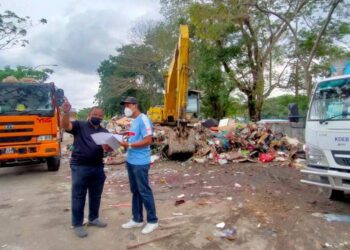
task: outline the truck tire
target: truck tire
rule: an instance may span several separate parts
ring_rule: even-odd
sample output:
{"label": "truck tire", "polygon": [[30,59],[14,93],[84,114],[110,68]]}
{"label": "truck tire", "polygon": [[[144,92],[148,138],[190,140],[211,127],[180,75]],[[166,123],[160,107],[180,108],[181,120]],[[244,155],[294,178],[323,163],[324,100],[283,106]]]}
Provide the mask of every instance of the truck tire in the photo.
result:
{"label": "truck tire", "polygon": [[331,189],[329,191],[328,198],[332,200],[339,201],[343,200],[345,195],[344,191]]}
{"label": "truck tire", "polygon": [[47,160],[47,165],[48,171],[58,171],[60,167],[60,157],[58,156],[56,157],[48,157]]}

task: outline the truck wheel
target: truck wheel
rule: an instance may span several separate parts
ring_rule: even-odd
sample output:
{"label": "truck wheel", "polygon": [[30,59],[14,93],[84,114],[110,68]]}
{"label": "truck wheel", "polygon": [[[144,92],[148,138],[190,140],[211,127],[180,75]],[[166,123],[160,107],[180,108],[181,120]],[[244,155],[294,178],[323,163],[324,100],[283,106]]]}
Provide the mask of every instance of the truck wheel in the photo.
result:
{"label": "truck wheel", "polygon": [[47,163],[48,171],[58,171],[60,167],[60,158],[59,156],[57,157],[48,157],[47,159]]}
{"label": "truck wheel", "polygon": [[331,189],[330,188],[328,196],[330,200],[331,199],[332,200],[339,201],[343,200],[345,195],[344,191],[339,190],[335,190]]}

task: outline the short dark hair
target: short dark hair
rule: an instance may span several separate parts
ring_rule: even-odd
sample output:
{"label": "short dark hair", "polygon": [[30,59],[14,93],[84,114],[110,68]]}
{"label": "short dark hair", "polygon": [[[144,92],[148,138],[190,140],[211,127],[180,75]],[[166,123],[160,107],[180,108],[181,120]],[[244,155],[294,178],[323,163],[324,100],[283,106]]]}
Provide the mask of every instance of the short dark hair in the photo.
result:
{"label": "short dark hair", "polygon": [[103,108],[102,108],[98,106],[95,106],[91,107],[88,113],[90,115],[91,114],[93,110],[98,109],[102,110],[104,112]]}

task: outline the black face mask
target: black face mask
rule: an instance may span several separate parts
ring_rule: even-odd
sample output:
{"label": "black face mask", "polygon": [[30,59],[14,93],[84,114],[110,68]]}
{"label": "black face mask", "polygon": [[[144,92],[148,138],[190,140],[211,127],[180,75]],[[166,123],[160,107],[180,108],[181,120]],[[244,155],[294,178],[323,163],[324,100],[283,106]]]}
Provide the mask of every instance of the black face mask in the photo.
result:
{"label": "black face mask", "polygon": [[91,117],[90,120],[91,124],[95,126],[101,125],[100,124],[102,120],[102,119],[95,117]]}

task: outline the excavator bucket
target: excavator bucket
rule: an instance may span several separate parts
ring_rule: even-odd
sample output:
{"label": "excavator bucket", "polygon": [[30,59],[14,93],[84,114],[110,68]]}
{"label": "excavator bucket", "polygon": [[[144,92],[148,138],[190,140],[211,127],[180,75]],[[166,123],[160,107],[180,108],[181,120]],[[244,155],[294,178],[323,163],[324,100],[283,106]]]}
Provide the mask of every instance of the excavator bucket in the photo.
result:
{"label": "excavator bucket", "polygon": [[171,157],[175,155],[187,154],[190,155],[194,153],[196,148],[195,135],[194,131],[189,129],[184,133],[180,133],[178,129],[174,128],[175,129],[169,129],[168,134],[168,147],[167,154],[170,158]]}

